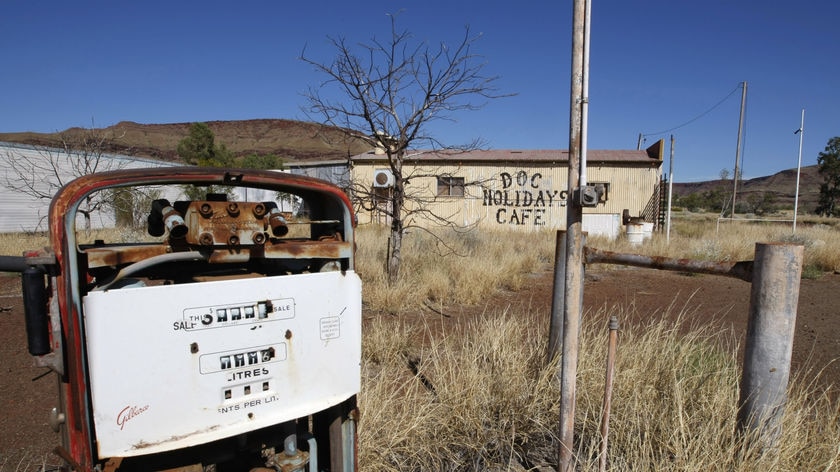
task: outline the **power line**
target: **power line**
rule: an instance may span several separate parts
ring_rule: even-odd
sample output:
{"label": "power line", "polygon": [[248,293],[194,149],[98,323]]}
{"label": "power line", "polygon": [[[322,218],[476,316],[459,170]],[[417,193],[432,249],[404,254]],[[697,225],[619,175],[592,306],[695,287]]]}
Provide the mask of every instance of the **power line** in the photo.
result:
{"label": "power line", "polygon": [[698,120],[711,112],[725,102],[729,98],[739,89],[741,88],[741,82],[737,86],[722,99],[713,106],[707,110],[695,117],[690,120],[675,127],[666,130],[653,133],[643,133],[642,136],[645,137],[651,136],[655,136],[668,133],[681,128],[690,124]]}

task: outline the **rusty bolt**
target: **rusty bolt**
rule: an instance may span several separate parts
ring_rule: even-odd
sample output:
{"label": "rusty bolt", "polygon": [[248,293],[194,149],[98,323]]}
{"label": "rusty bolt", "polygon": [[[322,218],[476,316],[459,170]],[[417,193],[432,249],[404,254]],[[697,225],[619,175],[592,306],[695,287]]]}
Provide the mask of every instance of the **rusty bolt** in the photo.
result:
{"label": "rusty bolt", "polygon": [[196,342],[192,342],[190,346],[190,352],[194,354],[199,352],[198,344]]}
{"label": "rusty bolt", "polygon": [[213,209],[211,205],[206,202],[201,204],[199,208],[199,212],[203,217],[208,218],[213,215]]}
{"label": "rusty bolt", "polygon": [[240,241],[239,237],[236,235],[231,235],[228,240],[228,244],[232,246],[234,246],[239,245]]}
{"label": "rusty bolt", "polygon": [[290,339],[292,338],[292,333],[291,331],[287,329],[285,333],[285,339],[289,340]]}
{"label": "rusty bolt", "polygon": [[266,237],[264,233],[263,233],[255,232],[252,237],[253,243],[257,245],[261,245],[265,243],[266,239]]}
{"label": "rusty bolt", "polygon": [[199,243],[202,245],[209,246],[214,244],[214,239],[212,234],[208,232],[205,232],[200,235],[199,239]]}
{"label": "rusty bolt", "polygon": [[266,209],[265,205],[261,203],[257,203],[253,208],[253,213],[256,218],[259,219],[263,218],[266,213]]}
{"label": "rusty bolt", "polygon": [[227,207],[227,211],[230,216],[234,217],[238,216],[240,212],[238,204],[235,202],[230,202]]}

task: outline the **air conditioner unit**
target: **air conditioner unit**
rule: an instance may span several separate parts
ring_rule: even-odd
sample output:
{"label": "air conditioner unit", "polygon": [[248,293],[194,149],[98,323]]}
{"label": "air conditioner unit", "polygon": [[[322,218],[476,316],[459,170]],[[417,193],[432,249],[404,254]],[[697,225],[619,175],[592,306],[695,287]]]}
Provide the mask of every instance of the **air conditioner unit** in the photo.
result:
{"label": "air conditioner unit", "polygon": [[390,169],[379,169],[374,172],[373,185],[374,187],[381,188],[394,187],[394,175]]}

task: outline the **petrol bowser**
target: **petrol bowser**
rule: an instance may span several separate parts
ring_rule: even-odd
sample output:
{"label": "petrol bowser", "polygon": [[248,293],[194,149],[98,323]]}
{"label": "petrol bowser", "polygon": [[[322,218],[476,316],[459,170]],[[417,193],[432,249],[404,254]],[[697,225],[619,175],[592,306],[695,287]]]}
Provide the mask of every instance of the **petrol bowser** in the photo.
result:
{"label": "petrol bowser", "polygon": [[[63,444],[55,449],[68,471],[356,471],[356,396],[360,388],[361,330],[361,282],[354,270],[354,215],[348,197],[337,187],[321,180],[279,172],[206,168],[159,168],[114,171],[83,176],[61,189],[50,204],[50,247],[21,257],[29,348],[38,365],[50,367],[60,376],[60,400],[49,421],[63,436]],[[150,201],[144,238],[87,241],[79,224],[81,207],[95,195],[143,197]],[[183,194],[202,196],[188,200]]]}

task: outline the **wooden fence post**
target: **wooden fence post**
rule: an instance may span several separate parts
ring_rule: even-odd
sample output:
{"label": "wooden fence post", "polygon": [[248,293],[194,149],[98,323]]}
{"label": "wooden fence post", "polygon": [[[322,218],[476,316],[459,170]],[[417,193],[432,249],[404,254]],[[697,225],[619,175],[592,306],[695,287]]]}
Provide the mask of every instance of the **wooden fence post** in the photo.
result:
{"label": "wooden fence post", "polygon": [[786,402],[802,265],[804,249],[803,245],[785,244],[767,244],[757,243],[755,249],[750,304],[741,383],[738,417],[738,429],[748,441],[760,441],[760,447],[764,450],[775,448],[781,432],[781,420]]}

